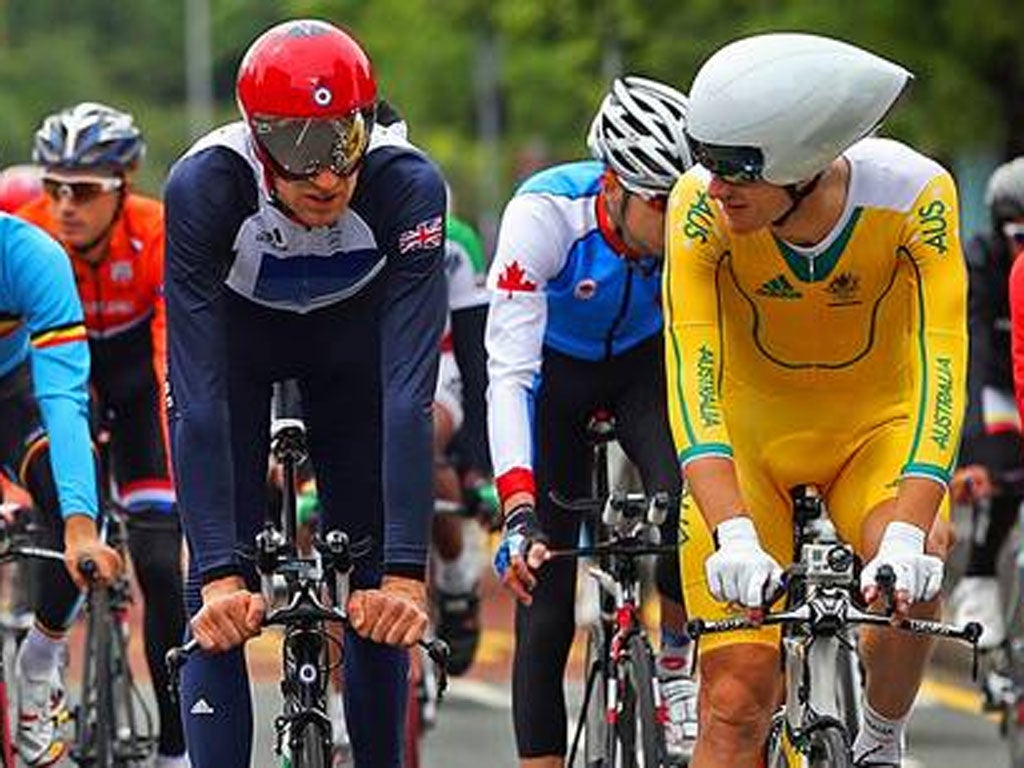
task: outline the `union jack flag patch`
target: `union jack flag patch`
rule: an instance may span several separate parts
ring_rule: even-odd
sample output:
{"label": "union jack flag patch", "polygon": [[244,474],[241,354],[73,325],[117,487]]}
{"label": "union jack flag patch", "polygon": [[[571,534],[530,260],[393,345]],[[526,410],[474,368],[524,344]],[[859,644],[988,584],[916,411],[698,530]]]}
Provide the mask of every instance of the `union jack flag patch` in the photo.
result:
{"label": "union jack flag patch", "polygon": [[399,252],[403,254],[416,250],[422,250],[440,247],[443,243],[444,237],[444,230],[443,217],[438,216],[419,223],[414,228],[400,234],[398,241]]}

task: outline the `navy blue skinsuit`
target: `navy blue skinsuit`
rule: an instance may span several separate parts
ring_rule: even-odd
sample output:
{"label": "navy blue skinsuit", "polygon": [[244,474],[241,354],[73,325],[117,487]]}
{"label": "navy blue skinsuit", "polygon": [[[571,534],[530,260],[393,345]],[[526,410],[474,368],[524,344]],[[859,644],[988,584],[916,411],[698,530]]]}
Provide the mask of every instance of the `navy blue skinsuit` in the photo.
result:
{"label": "navy blue skinsuit", "polygon": [[[447,299],[443,269],[445,194],[441,175],[427,157],[386,128],[376,128],[349,209],[330,227],[307,228],[297,223],[272,202],[246,126],[235,122],[203,138],[173,167],[166,191],[167,250],[165,284],[168,320],[170,425],[177,494],[191,555],[186,600],[191,615],[201,607],[200,587],[225,575],[241,574],[254,584],[252,569],[236,554],[238,546],[249,547],[266,514],[266,476],[272,382],[295,377],[299,383],[326,528],[344,529],[355,541],[369,535],[374,551],[356,565],[354,588],[376,586],[384,574],[423,578],[432,495],[431,407]],[[241,650],[213,656],[198,654],[182,672],[182,703],[190,759],[195,768],[241,768],[250,764],[252,720],[249,684]],[[408,656],[404,651],[366,641],[346,633],[346,708],[357,766],[400,766]]]}

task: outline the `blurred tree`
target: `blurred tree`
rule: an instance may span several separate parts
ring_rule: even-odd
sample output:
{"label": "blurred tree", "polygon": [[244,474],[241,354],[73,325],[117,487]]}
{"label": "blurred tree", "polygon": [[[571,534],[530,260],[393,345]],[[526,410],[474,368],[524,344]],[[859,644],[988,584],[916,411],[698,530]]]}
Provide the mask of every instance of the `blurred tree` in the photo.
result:
{"label": "blurred tree", "polygon": [[[885,130],[947,161],[986,150],[995,159],[1024,152],[1024,37],[1018,33],[1019,0],[862,0],[840,4],[809,0],[618,0],[358,0],[210,0],[214,80],[222,120],[234,117],[233,82],[241,54],[258,33],[287,16],[320,16],[350,29],[367,47],[378,70],[382,91],[408,118],[414,140],[432,152],[454,184],[463,210],[473,216],[494,205],[487,174],[498,174],[501,198],[509,195],[519,172],[530,164],[584,156],[586,127],[611,77],[618,72],[645,74],[687,88],[700,62],[724,42],[751,33],[772,30],[800,30],[835,35],[903,63],[917,75],[914,87]],[[104,100],[135,111],[151,142],[145,185],[156,191],[162,173],[188,142],[184,115],[184,1],[164,0],[8,0],[0,3],[0,105],[6,118],[0,126],[0,163],[26,160],[31,132],[43,115],[65,104],[87,99]],[[500,133],[497,145],[481,140],[481,127],[496,119]],[[489,84],[488,67],[497,67],[496,83]]]}

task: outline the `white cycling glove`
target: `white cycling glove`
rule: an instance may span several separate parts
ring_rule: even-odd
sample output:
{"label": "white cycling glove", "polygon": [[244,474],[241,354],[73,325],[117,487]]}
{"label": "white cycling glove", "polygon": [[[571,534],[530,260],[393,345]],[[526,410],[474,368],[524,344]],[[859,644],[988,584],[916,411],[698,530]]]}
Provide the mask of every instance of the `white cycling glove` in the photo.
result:
{"label": "white cycling glove", "polygon": [[876,556],[861,571],[861,590],[865,591],[876,586],[876,576],[880,567],[887,564],[892,567],[896,577],[895,591],[905,591],[911,603],[930,600],[937,595],[941,587],[944,565],[941,559],[924,553],[926,533],[915,525],[899,521],[889,523],[886,527]]}
{"label": "white cycling glove", "polygon": [[784,570],[761,546],[752,520],[747,517],[737,517],[722,521],[715,530],[718,549],[705,562],[705,571],[711,595],[718,601],[738,603],[749,608],[759,608],[779,588]]}

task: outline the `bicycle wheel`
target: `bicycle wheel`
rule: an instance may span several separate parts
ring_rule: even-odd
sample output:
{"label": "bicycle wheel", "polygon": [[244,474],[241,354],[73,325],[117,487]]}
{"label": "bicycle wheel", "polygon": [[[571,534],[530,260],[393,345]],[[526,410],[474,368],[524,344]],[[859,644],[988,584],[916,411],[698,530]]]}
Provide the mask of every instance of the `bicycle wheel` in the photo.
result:
{"label": "bicycle wheel", "polygon": [[[94,676],[92,680],[83,679],[83,687],[91,685],[93,694],[89,698],[96,704],[89,723],[87,744],[76,745],[83,754],[93,754],[95,759],[92,765],[96,768],[114,768],[113,742],[116,737],[111,657],[110,615],[108,608],[108,595],[105,587],[91,590],[89,601],[88,641],[94,662]],[[82,701],[87,700],[87,692],[83,690]]]}
{"label": "bicycle wheel", "polygon": [[589,687],[589,698],[586,702],[586,710],[580,714],[584,720],[583,731],[584,747],[584,765],[588,768],[603,768],[608,747],[608,731],[606,719],[606,678],[601,669],[604,664],[604,628],[599,622],[588,628],[585,662]]}
{"label": "bicycle wheel", "polygon": [[615,729],[617,744],[615,765],[624,768],[655,768],[662,765],[664,750],[663,732],[658,722],[655,707],[655,690],[654,657],[648,642],[642,635],[634,635],[628,640],[627,653],[620,677],[621,691],[621,701]]}
{"label": "bicycle wheel", "polygon": [[808,736],[807,761],[807,768],[853,768],[852,757],[848,737],[840,728],[828,727],[812,731]]}
{"label": "bicycle wheel", "polygon": [[837,649],[836,692],[838,716],[846,728],[848,739],[852,743],[858,732],[861,715],[861,696],[862,680],[859,656],[856,651],[856,645],[849,647],[840,644]]}
{"label": "bicycle wheel", "polygon": [[330,730],[324,728],[322,724],[314,722],[307,722],[298,735],[298,741],[291,753],[291,768],[330,768],[332,764],[332,744]]}

